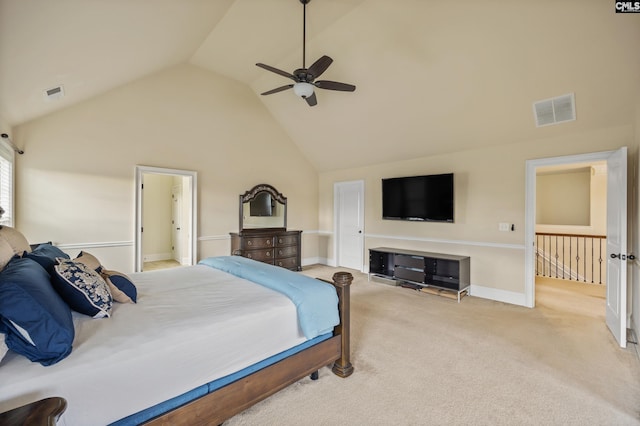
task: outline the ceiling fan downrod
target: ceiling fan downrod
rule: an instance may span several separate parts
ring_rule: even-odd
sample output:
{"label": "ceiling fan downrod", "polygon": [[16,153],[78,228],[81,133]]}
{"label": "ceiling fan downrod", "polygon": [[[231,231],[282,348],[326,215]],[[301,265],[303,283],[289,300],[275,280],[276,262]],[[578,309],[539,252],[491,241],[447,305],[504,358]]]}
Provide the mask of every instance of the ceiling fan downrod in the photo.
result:
{"label": "ceiling fan downrod", "polygon": [[306,70],[306,5],[312,0],[300,0],[300,1],[303,5],[303,62],[302,60],[303,65],[302,68]]}

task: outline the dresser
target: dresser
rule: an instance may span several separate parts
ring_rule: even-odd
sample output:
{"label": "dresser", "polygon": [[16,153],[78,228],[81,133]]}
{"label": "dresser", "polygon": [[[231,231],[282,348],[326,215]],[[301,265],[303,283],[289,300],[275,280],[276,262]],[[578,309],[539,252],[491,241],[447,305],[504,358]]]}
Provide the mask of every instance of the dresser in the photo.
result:
{"label": "dresser", "polygon": [[301,271],[301,235],[302,231],[296,230],[272,229],[245,229],[237,233],[230,233],[231,239],[231,255],[238,255],[259,261],[296,271]]}

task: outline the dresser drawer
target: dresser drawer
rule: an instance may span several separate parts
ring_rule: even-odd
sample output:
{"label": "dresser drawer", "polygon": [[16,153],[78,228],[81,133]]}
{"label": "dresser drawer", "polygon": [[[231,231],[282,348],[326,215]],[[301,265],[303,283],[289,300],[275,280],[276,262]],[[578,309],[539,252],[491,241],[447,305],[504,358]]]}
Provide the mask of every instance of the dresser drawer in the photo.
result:
{"label": "dresser drawer", "polygon": [[297,256],[298,252],[298,250],[297,246],[289,246],[287,247],[279,247],[275,248],[276,257],[277,259]]}
{"label": "dresser drawer", "polygon": [[274,255],[274,249],[262,249],[260,250],[245,250],[242,252],[242,256],[251,259],[268,263],[273,263]]}
{"label": "dresser drawer", "polygon": [[297,235],[287,235],[281,236],[283,235],[276,236],[276,242],[277,246],[279,246],[297,245],[297,244],[299,240],[299,235],[295,234]]}
{"label": "dresser drawer", "polygon": [[298,270],[298,261],[296,257],[290,257],[292,258],[276,259],[274,265],[282,267],[288,269],[294,270]]}
{"label": "dresser drawer", "polygon": [[273,247],[273,238],[265,236],[258,236],[254,237],[249,237],[243,238],[242,243],[243,249],[252,249],[269,248]]}

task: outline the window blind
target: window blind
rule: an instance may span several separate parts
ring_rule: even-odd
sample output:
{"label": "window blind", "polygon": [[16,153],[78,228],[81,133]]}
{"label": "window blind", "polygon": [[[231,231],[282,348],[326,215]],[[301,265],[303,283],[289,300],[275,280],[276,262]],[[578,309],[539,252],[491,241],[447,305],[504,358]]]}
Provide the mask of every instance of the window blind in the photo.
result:
{"label": "window blind", "polygon": [[15,156],[13,149],[5,142],[1,140],[0,145],[0,206],[4,209],[4,213],[0,219],[0,225],[9,226],[13,226],[13,220],[14,216],[13,205],[14,196],[13,191],[13,182],[14,178],[13,171],[13,167]]}

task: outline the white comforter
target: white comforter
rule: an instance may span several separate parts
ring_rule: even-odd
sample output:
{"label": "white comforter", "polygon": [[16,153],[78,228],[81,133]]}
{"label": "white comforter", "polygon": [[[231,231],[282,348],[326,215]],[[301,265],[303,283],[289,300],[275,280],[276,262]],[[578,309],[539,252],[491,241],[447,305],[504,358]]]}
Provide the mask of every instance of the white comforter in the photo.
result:
{"label": "white comforter", "polygon": [[49,396],[62,396],[68,401],[68,407],[59,424],[71,426],[104,425],[188,391],[198,386],[229,374],[306,341],[299,328],[295,306],[288,298],[274,291],[203,265],[165,270],[131,274],[138,288],[138,304],[114,304],[111,319],[94,319],[74,313],[76,335],[71,355],[54,366],[44,367],[12,352],[8,353],[0,363],[0,412]]}

